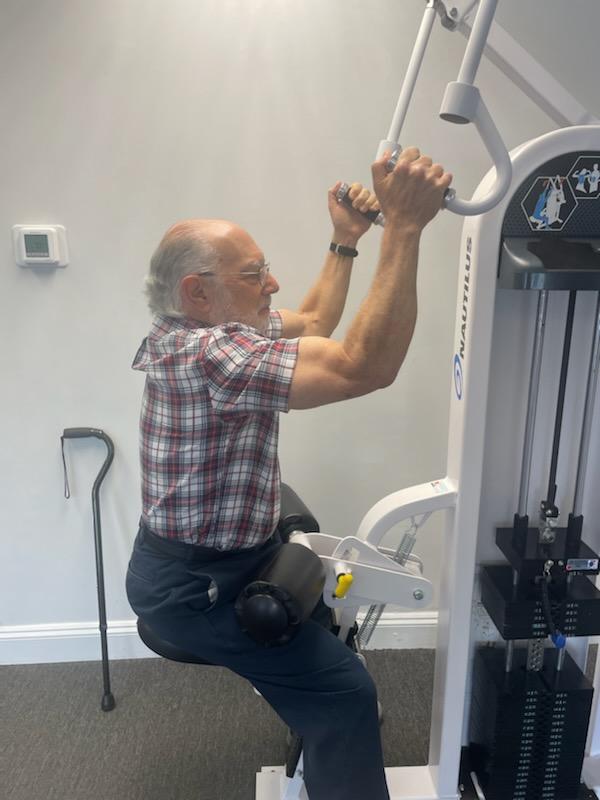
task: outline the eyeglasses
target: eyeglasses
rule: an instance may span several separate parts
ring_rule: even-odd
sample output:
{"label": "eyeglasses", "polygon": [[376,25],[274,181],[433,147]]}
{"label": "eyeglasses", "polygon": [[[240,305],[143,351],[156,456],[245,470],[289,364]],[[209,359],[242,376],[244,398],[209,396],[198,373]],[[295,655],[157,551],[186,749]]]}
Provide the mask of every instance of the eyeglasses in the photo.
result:
{"label": "eyeglasses", "polygon": [[256,283],[262,287],[265,285],[270,274],[270,265],[266,263],[255,270],[242,271],[237,273],[227,273],[223,274],[212,271],[205,271],[197,273],[196,274],[204,276],[215,276],[224,277],[226,276],[231,277],[242,276],[245,278],[251,278]]}
{"label": "eyeglasses", "polygon": [[270,265],[267,263],[258,268],[257,270],[249,271],[243,271],[237,274],[247,277],[255,278],[261,287],[265,285],[268,277],[270,274]]}

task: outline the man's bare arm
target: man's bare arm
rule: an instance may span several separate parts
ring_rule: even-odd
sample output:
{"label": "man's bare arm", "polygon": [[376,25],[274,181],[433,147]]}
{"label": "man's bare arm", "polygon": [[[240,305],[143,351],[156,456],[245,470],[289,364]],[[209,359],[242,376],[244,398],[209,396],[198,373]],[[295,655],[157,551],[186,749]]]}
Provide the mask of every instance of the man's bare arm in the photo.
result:
{"label": "man's bare arm", "polygon": [[[351,257],[339,255],[328,251],[322,270],[316,282],[311,288],[297,311],[281,310],[283,325],[283,338],[292,338],[300,336],[320,336],[329,337],[338,325],[343,312],[349,287],[353,261]],[[360,238],[370,227],[369,221],[360,213],[378,208],[377,198],[372,192],[358,184],[352,184],[349,194],[355,211],[339,203],[335,197],[339,183],[329,190],[328,201],[333,227],[332,242],[355,249]]]}
{"label": "man's bare arm", "polygon": [[395,378],[406,355],[414,330],[417,311],[416,281],[420,232],[439,210],[445,189],[449,186],[452,176],[444,172],[440,165],[432,165],[430,158],[420,156],[418,150],[412,148],[404,151],[393,173],[386,172],[386,155],[373,165],[374,186],[386,219],[378,265],[370,290],[342,342],[337,342],[318,337],[302,339],[290,393],[290,408],[309,408],[365,394],[390,385]]}

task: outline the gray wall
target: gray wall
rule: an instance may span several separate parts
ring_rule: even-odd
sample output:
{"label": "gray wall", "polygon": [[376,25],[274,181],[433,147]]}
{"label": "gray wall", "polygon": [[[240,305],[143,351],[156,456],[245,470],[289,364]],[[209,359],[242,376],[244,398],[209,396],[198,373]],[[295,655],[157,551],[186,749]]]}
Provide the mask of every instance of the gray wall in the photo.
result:
{"label": "gray wall", "polygon": [[[139,511],[136,423],[143,378],[130,370],[131,359],[150,322],[140,287],[149,257],[164,229],[176,219],[193,216],[229,217],[248,228],[264,250],[281,285],[279,305],[295,308],[320,267],[330,235],[325,191],[337,178],[367,182],[378,141],[385,136],[424,6],[423,0],[205,0],[193,3],[182,0],[3,0],[0,10],[0,96],[3,100],[0,158],[0,303],[2,434],[0,505],[0,627],[76,623],[96,619],[90,490],[105,450],[94,440],[67,443],[72,499],[64,500],[59,435],[65,426],[91,426],[105,429],[116,443],[116,460],[101,490],[109,621],[132,619],[122,586]],[[292,414],[282,419],[281,456],[283,476],[303,495],[329,534],[350,535],[370,506],[388,492],[444,475],[460,219],[444,212],[428,229],[421,247],[419,323],[405,365],[393,388],[349,403]],[[595,0],[503,0],[497,18],[589,108],[599,111],[596,68],[600,10]],[[471,128],[455,128],[436,119],[445,84],[456,77],[465,41],[437,27],[403,136],[455,172],[458,192],[468,197],[489,166],[486,153]],[[556,127],[492,66],[483,63],[478,82],[509,148]],[[68,228],[71,262],[67,269],[40,273],[15,266],[9,230],[14,223],[62,223]],[[361,244],[341,336],[366,291],[376,262],[379,232],[371,232]],[[440,570],[438,521],[431,520],[418,546],[434,582]]]}

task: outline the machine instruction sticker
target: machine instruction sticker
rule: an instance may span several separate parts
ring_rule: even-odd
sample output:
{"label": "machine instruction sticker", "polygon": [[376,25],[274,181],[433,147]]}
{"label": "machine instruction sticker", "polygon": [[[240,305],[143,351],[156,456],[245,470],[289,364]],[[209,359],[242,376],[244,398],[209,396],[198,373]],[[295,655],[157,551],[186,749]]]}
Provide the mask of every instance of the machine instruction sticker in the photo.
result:
{"label": "machine instruction sticker", "polygon": [[575,211],[581,201],[597,200],[600,196],[600,155],[593,155],[578,156],[566,174],[540,175],[534,178],[521,203],[521,207],[530,229],[535,232],[544,231],[561,231]]}
{"label": "machine instruction sticker", "polygon": [[572,168],[568,177],[570,183],[578,200],[592,200],[600,197],[600,156],[581,156],[575,163]]}
{"label": "machine instruction sticker", "polygon": [[521,204],[530,227],[532,231],[551,230],[561,230],[577,206],[577,201],[565,176],[555,175],[557,176],[540,176],[536,178]]}

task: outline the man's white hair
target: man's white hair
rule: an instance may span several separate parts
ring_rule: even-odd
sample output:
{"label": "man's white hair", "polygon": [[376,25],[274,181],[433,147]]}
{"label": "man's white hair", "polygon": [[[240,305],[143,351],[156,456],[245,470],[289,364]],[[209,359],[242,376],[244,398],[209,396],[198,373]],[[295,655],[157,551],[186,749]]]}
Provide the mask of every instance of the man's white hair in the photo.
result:
{"label": "man's white hair", "polygon": [[188,274],[215,272],[219,264],[219,255],[207,237],[202,236],[201,225],[198,220],[188,220],[174,225],[167,231],[151,258],[149,273],[145,279],[145,292],[150,310],[155,314],[183,318],[180,291],[181,280]]}

